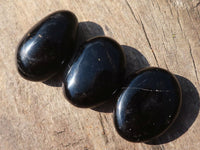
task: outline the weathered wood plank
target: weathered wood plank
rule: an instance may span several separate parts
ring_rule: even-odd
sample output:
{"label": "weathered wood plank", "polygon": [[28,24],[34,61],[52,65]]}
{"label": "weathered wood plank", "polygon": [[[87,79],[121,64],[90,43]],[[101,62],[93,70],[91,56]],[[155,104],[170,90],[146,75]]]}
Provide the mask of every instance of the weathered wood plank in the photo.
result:
{"label": "weathered wood plank", "polygon": [[[199,149],[200,145],[200,119],[198,115],[199,111],[200,71],[200,9],[199,0],[114,0],[110,1],[102,0],[57,0],[53,1],[47,0],[41,1],[27,0],[0,0],[0,89],[0,149],[35,149],[39,150],[50,149],[87,149],[91,150],[96,149],[120,150],[128,149],[143,150],[147,149],[156,150],[171,149],[178,150]],[[65,100],[60,87],[53,87],[46,84],[29,82],[24,80],[17,74],[15,66],[15,50],[19,41],[29,28],[42,18],[50,13],[61,9],[70,10],[74,12],[82,23],[80,31],[85,33],[87,38],[96,35],[107,35],[117,40],[125,49],[126,54],[128,58],[128,73],[149,65],[162,67],[176,74],[183,88],[184,101],[180,116],[173,127],[161,138],[153,143],[161,145],[155,145],[140,143],[131,143],[124,140],[117,135],[114,128],[112,118],[112,113],[102,113],[89,109],[82,109],[76,108],[71,105]],[[136,63],[136,68],[131,67]]]}

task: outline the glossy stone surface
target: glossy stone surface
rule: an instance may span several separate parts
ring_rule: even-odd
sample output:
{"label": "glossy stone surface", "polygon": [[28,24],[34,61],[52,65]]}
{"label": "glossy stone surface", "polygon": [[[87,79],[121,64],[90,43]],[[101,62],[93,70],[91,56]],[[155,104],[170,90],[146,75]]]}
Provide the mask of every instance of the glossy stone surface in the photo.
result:
{"label": "glossy stone surface", "polygon": [[125,63],[125,57],[122,49],[120,45],[115,41],[109,38],[105,37],[98,37],[91,39],[86,42],[80,47],[73,60],[70,67],[66,72],[68,72],[64,80],[64,93],[69,102],[76,106],[85,108],[94,107],[101,104],[111,98],[115,95],[116,91],[121,85],[122,81],[124,77]]}
{"label": "glossy stone surface", "polygon": [[126,88],[122,92],[118,99],[114,113],[114,122],[116,129],[120,136],[124,138],[129,141],[136,142],[143,142],[148,141],[164,133],[170,126],[175,120],[179,112],[181,105],[182,100],[181,95],[181,90],[178,82],[174,75],[165,70],[158,68],[147,68],[149,69],[142,70],[136,73],[136,74],[129,83]]}
{"label": "glossy stone surface", "polygon": [[78,21],[75,15],[68,11],[58,11],[46,17],[33,27],[24,37],[18,47],[17,52],[17,69],[21,76],[28,80],[35,81],[43,81],[47,80],[56,74],[60,70],[63,65],[69,61],[74,52],[73,48],[77,29],[78,25]]}

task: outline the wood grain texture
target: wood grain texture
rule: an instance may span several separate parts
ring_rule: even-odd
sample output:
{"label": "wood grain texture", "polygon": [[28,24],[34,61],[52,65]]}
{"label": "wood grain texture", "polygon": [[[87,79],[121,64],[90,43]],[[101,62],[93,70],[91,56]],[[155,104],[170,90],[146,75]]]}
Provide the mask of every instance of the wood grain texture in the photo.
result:
{"label": "wood grain texture", "polygon": [[[199,0],[81,0],[45,0],[41,1],[37,0],[0,0],[0,107],[0,150],[7,150],[88,150],[176,150],[198,150],[200,146],[200,119],[199,115],[200,68],[200,4]],[[116,134],[113,124],[112,113],[100,112],[89,109],[82,109],[76,108],[68,103],[63,96],[61,86],[53,87],[43,83],[37,83],[26,81],[19,76],[16,70],[15,63],[15,52],[17,45],[22,37],[27,31],[31,27],[41,19],[50,13],[61,9],[74,11],[82,25],[80,31],[84,33],[89,37],[95,35],[106,35],[115,39],[124,47],[128,62],[128,74],[134,71],[147,66],[158,66],[167,69],[177,75],[182,87],[183,95],[183,105],[180,116],[167,133],[157,140],[146,143],[131,143],[124,140]],[[104,111],[102,107],[100,110]]]}

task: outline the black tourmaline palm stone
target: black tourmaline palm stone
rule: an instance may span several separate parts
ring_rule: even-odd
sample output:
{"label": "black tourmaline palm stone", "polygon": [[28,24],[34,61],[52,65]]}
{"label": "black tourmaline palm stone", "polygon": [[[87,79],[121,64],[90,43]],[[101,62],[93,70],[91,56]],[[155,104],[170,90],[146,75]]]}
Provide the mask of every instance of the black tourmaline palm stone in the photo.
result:
{"label": "black tourmaline palm stone", "polygon": [[165,70],[158,68],[147,68],[149,69],[142,70],[136,73],[136,74],[132,79],[127,85],[126,89],[124,89],[118,99],[114,113],[114,122],[116,129],[120,136],[124,138],[129,141],[136,142],[145,142],[150,140],[153,138],[157,137],[165,132],[176,119],[180,109],[182,100],[181,95],[181,90],[178,82],[175,76],[169,72]]}
{"label": "black tourmaline palm stone", "polygon": [[63,65],[69,61],[74,52],[73,48],[74,44],[78,25],[78,21],[76,17],[72,12],[66,11],[58,11],[46,17],[33,27],[24,37],[18,47],[17,52],[17,69],[21,76],[28,80],[35,81],[43,81],[47,80],[56,74],[60,70]]}
{"label": "black tourmaline palm stone", "polygon": [[70,68],[66,70],[66,73],[64,81],[64,91],[65,95],[69,102],[78,107],[87,108],[94,107],[101,104],[114,96],[116,92],[120,87],[124,77],[125,65],[125,57],[123,51],[121,47],[117,42],[110,38],[106,37],[97,37],[92,39],[91,39],[84,43],[79,49],[75,55],[73,60],[70,64]]}

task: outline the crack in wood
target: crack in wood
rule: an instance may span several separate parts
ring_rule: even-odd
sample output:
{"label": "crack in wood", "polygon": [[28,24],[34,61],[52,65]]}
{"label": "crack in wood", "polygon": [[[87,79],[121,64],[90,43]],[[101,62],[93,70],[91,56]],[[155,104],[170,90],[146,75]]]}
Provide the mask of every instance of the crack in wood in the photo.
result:
{"label": "crack in wood", "polygon": [[198,7],[200,4],[200,2],[198,2],[194,8]]}
{"label": "crack in wood", "polygon": [[141,19],[140,20],[144,34],[150,48],[154,57],[154,58],[156,61],[157,66],[159,67],[159,64],[156,56],[152,48],[152,46],[149,39],[147,34],[143,23]]}
{"label": "crack in wood", "polygon": [[164,57],[164,62],[167,69],[168,71],[169,69],[169,68],[166,62],[165,58]]}
{"label": "crack in wood", "polygon": [[138,24],[139,24],[139,22],[136,17],[134,12],[128,1],[129,0],[127,0],[125,1],[130,10],[132,15]]}
{"label": "crack in wood", "polygon": [[58,135],[59,135],[65,132],[66,129],[64,127],[64,130],[60,131],[55,131],[55,134]]}
{"label": "crack in wood", "polygon": [[78,141],[71,143],[64,145],[66,144],[61,143],[62,148],[63,147],[67,147],[72,146],[72,147],[77,145],[81,143],[79,142],[81,142],[85,139],[79,139]]}
{"label": "crack in wood", "polygon": [[100,113],[99,114],[99,119],[102,129],[103,134],[102,132],[102,134],[106,145],[109,141],[108,140],[107,134],[106,136],[105,128],[103,123],[103,119]]}
{"label": "crack in wood", "polygon": [[[179,13],[177,9],[177,17],[178,23],[183,34],[186,41],[188,42],[189,50],[192,60],[194,70],[197,81],[199,83],[198,75],[196,66],[192,52],[192,50],[191,45],[189,41],[186,37],[185,32],[184,33],[179,17]],[[188,9],[186,9],[189,17],[192,23],[193,28],[194,27],[196,31],[197,31],[193,24],[193,23],[191,19],[191,17],[189,13]],[[198,32],[197,33],[198,35]],[[198,37],[199,39],[199,36]]]}
{"label": "crack in wood", "polygon": [[170,10],[171,15],[173,16],[173,14],[171,6],[168,0],[166,0],[168,6]]}
{"label": "crack in wood", "polygon": [[162,16],[162,11],[159,4],[157,0],[156,1],[157,5],[159,10]]}
{"label": "crack in wood", "polygon": [[192,18],[188,9],[186,7],[186,10],[188,14],[190,20],[192,24],[192,27],[196,30],[199,41],[200,40],[199,33],[197,32],[199,32],[196,28],[193,22]]}
{"label": "crack in wood", "polygon": [[152,145],[151,148],[151,150],[165,150],[165,149],[163,145]]}
{"label": "crack in wood", "polygon": [[180,22],[179,13],[177,9],[177,19],[179,26],[181,30],[182,33],[183,31],[183,30],[182,26]]}
{"label": "crack in wood", "polygon": [[189,49],[192,60],[195,73],[196,78],[199,84],[199,81],[197,71],[196,65],[194,59],[192,52],[191,46],[189,40],[188,41]]}

